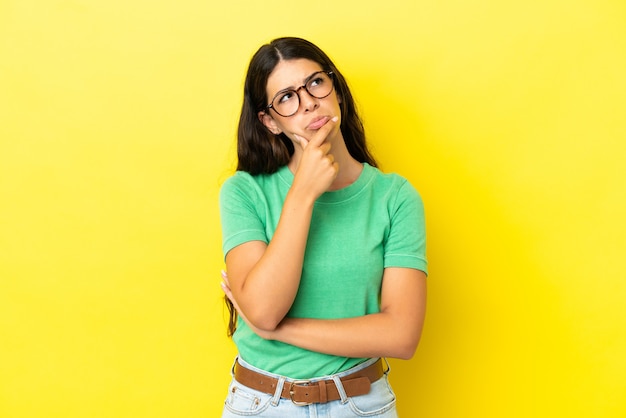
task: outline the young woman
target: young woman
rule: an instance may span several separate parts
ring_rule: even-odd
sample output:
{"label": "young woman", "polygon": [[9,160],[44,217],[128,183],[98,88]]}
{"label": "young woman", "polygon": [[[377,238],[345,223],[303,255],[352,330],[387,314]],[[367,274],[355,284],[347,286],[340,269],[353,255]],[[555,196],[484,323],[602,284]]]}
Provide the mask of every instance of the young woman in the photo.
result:
{"label": "young woman", "polygon": [[239,354],[232,369],[233,375],[222,417],[252,416],[265,417],[396,417],[395,396],[386,378],[389,370],[384,357],[411,359],[420,339],[425,311],[427,269],[423,206],[417,191],[402,176],[380,173],[366,145],[363,127],[346,81],[329,57],[311,42],[297,38],[281,38],[261,47],[251,59],[244,87],[244,100],[238,129],[238,171],[221,186],[220,203],[226,271],[222,285],[229,304],[240,317],[233,335]]}

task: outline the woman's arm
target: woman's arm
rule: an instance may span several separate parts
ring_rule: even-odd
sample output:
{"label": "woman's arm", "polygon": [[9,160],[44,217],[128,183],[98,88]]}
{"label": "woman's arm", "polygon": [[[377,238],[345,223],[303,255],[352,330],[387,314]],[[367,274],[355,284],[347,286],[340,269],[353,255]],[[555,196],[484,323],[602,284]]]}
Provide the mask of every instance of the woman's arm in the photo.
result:
{"label": "woman's arm", "polygon": [[229,282],[240,313],[247,318],[249,322],[259,329],[272,330],[283,318],[293,303],[299,285],[304,253],[312,209],[304,205],[297,199],[288,196],[274,236],[269,245],[261,241],[251,241],[240,245],[229,251],[226,257],[226,267],[229,273]]}
{"label": "woman's arm", "polygon": [[[426,274],[420,270],[405,268],[386,268],[383,276],[380,313],[351,318],[327,320],[300,318],[286,318],[272,331],[268,332],[253,328],[261,337],[280,341],[313,351],[334,355],[350,357],[390,357],[408,359],[412,357],[420,340],[425,315],[426,297]],[[228,287],[224,287],[226,294],[233,299]],[[243,319],[248,321],[244,314]]]}
{"label": "woman's arm", "polygon": [[261,241],[250,241],[231,249],[226,256],[226,264],[230,289],[234,298],[237,302],[239,313],[246,317],[249,323],[260,330],[274,330],[284,317],[293,303],[299,286],[305,250],[313,208],[315,201],[330,185],[336,176],[338,168],[329,152],[331,144],[323,142],[337,121],[334,118],[320,129],[310,141],[300,142],[301,152],[293,183],[286,197],[278,224],[271,242],[267,244]]}

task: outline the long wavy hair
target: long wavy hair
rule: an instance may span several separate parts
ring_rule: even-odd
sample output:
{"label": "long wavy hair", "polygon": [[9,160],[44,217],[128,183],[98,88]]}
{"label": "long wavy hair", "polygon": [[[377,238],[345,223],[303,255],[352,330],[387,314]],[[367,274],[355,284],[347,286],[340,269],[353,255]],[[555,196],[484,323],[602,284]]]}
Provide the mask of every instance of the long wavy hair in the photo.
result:
{"label": "long wavy hair", "polygon": [[[275,135],[266,128],[258,117],[258,113],[266,108],[268,101],[266,90],[268,78],[279,62],[298,59],[306,59],[318,63],[324,71],[333,71],[335,91],[340,99],[341,121],[340,127],[347,149],[352,157],[358,161],[376,167],[378,166],[366,143],[363,124],[358,112],[352,95],[344,77],[331,60],[319,47],[304,39],[293,37],[282,37],[260,47],[251,59],[245,80],[243,104],[239,121],[237,138],[238,170],[247,172],[253,175],[274,173],[280,168],[288,164],[294,152],[293,142],[283,133]],[[228,335],[232,336],[236,329],[237,313],[229,299],[225,298],[229,313]]]}

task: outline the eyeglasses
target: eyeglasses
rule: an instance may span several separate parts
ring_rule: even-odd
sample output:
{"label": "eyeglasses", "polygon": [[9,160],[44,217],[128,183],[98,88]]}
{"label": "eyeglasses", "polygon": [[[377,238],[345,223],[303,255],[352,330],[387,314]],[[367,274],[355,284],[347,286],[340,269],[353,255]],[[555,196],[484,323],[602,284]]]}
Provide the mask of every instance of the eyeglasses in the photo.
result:
{"label": "eyeglasses", "polygon": [[333,71],[319,71],[310,75],[304,84],[296,89],[287,89],[280,91],[275,95],[270,104],[266,106],[266,110],[272,108],[278,114],[284,117],[292,116],[298,111],[300,104],[300,99],[299,92],[303,87],[310,96],[319,99],[329,96],[333,89]]}

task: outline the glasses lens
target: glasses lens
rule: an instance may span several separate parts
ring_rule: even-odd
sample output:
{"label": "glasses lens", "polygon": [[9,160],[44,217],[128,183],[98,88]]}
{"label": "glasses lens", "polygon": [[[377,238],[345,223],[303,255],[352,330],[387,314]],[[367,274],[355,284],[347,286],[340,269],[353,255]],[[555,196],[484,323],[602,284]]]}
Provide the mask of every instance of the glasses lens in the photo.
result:
{"label": "glasses lens", "polygon": [[299,99],[298,94],[293,90],[289,90],[291,91],[286,91],[279,94],[273,99],[272,105],[275,111],[279,114],[283,116],[290,116],[295,113],[296,113],[299,107]]}
{"label": "glasses lens", "polygon": [[[300,98],[296,90],[288,90],[277,94],[272,102],[272,106],[275,111],[282,116],[291,116],[297,112],[300,104]],[[333,86],[333,82],[331,76],[325,72],[321,71],[312,75],[311,77],[304,87],[311,96],[319,99],[327,97],[332,92]]]}
{"label": "glasses lens", "polygon": [[329,75],[325,72],[319,72],[314,75],[306,84],[306,89],[311,96],[318,98],[323,98],[327,96],[331,93],[333,86],[332,80]]}

